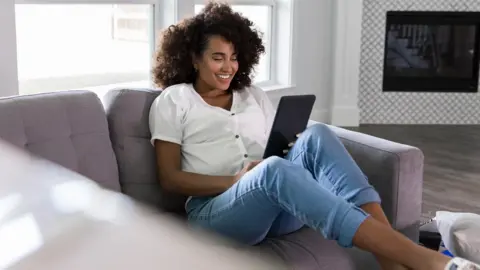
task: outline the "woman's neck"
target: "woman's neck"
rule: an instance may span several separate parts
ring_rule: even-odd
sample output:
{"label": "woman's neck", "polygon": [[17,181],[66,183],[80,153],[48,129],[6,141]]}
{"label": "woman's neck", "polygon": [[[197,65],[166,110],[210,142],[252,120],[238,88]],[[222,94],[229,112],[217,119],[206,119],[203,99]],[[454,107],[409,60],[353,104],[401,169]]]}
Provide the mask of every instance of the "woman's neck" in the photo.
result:
{"label": "woman's neck", "polygon": [[213,98],[215,97],[227,95],[231,93],[229,90],[221,90],[213,88],[208,85],[201,80],[197,80],[193,85],[194,90],[201,96],[204,97],[208,97]]}

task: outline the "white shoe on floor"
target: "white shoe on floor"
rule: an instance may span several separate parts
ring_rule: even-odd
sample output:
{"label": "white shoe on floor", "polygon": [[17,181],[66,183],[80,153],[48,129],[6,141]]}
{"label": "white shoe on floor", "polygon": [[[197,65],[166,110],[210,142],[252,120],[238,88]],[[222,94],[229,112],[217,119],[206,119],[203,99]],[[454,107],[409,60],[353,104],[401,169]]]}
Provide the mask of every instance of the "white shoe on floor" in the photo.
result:
{"label": "white shoe on floor", "polygon": [[480,270],[480,265],[474,263],[464,259],[460,258],[453,258],[447,265],[445,268],[445,270]]}

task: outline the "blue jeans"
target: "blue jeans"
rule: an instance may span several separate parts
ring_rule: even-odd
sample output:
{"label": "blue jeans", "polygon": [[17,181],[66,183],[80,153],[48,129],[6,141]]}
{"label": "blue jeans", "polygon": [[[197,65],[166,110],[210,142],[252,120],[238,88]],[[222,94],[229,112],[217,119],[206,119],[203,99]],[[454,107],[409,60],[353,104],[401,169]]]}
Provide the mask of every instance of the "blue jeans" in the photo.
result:
{"label": "blue jeans", "polygon": [[306,225],[321,233],[325,238],[337,241],[342,246],[351,248],[353,237],[361,223],[367,218],[368,214],[359,207],[367,203],[380,203],[379,195],[368,182],[365,176],[348,153],[336,135],[325,124],[316,124],[306,129],[290,150],[286,158],[270,157],[245,174],[240,180],[224,193],[214,197],[193,197],[186,206],[189,223],[218,233],[229,238],[251,245],[258,243],[268,236],[277,236],[293,232]]}

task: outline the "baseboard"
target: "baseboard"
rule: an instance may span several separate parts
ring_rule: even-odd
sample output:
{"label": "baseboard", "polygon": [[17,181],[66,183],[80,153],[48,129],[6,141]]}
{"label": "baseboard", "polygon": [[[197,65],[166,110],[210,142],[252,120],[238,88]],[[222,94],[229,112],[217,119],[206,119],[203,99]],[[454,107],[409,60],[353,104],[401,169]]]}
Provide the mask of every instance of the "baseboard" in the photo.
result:
{"label": "baseboard", "polygon": [[355,127],[359,126],[360,120],[358,107],[354,106],[349,107],[345,106],[339,107],[341,106],[337,107],[334,107],[332,111],[331,124],[336,126],[347,127]]}

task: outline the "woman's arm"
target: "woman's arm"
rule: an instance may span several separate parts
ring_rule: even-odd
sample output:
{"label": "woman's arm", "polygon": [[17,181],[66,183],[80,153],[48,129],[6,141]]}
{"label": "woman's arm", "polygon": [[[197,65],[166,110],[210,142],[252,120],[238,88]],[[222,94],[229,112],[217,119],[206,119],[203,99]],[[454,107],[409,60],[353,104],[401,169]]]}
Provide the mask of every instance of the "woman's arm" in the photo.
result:
{"label": "woman's arm", "polygon": [[168,191],[188,196],[210,196],[222,193],[232,186],[237,181],[238,177],[236,176],[211,176],[185,172],[181,170],[181,146],[178,144],[159,140],[155,140],[155,145],[157,160],[157,165],[159,174],[159,178],[162,188]]}

